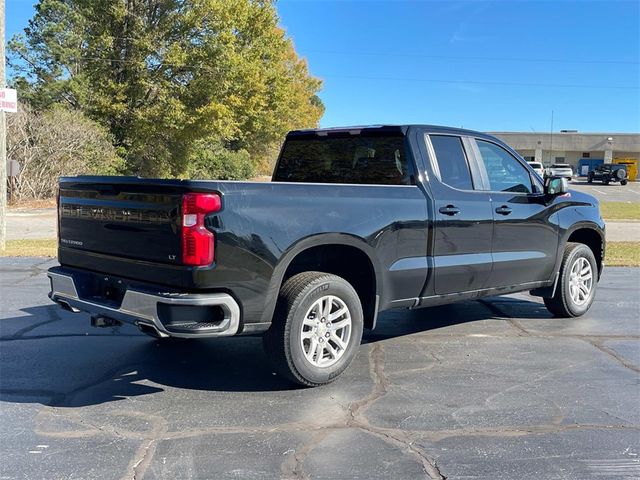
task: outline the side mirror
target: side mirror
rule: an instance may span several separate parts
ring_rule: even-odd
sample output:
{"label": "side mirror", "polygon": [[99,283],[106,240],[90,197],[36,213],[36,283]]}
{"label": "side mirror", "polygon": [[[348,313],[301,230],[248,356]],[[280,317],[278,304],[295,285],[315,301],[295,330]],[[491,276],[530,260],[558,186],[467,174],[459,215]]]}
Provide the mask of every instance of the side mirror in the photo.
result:
{"label": "side mirror", "polygon": [[551,196],[555,196],[562,195],[568,192],[568,182],[567,178],[561,177],[548,177],[545,181],[545,185],[544,189],[546,194]]}

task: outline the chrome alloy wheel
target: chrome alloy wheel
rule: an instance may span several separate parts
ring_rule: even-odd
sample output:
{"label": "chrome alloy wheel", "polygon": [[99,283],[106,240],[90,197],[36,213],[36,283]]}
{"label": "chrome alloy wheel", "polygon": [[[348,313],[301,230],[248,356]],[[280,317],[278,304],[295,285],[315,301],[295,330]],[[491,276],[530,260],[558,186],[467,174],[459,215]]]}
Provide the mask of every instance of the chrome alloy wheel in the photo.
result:
{"label": "chrome alloy wheel", "polygon": [[588,301],[593,287],[593,273],[591,265],[587,259],[583,257],[578,257],[573,264],[571,268],[569,282],[569,289],[571,298],[576,305],[583,305]]}
{"label": "chrome alloy wheel", "polygon": [[344,354],[349,344],[352,328],[352,321],[350,311],[344,302],[338,297],[331,295],[326,295],[315,301],[306,314],[302,324],[301,343],[305,357],[313,365],[319,367],[328,367],[336,363]]}

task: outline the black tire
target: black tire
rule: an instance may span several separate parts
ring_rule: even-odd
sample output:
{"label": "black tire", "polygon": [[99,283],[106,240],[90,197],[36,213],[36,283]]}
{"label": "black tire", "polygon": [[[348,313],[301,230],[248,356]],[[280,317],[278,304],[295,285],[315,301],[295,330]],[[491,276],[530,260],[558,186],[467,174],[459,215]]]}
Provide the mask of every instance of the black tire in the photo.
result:
{"label": "black tire", "polygon": [[615,171],[615,175],[618,180],[622,180],[625,179],[626,175],[626,173],[624,169],[618,169]]}
{"label": "black tire", "polygon": [[[558,282],[554,296],[550,298],[544,298],[545,305],[550,312],[558,317],[568,318],[581,316],[588,311],[594,300],[597,287],[598,272],[597,265],[594,255],[590,248],[584,244],[570,242],[566,245],[561,265]],[[592,279],[592,285],[586,301],[582,304],[577,304],[573,299],[570,292],[571,269],[575,263],[579,258],[584,258],[591,265]]]}
{"label": "black tire", "polygon": [[621,185],[625,185],[629,182],[625,179],[620,181]]}
{"label": "black tire", "polygon": [[604,177],[602,181],[602,182],[604,185],[608,185],[610,181],[609,178],[605,177]]}
{"label": "black tire", "polygon": [[590,175],[588,175],[587,180],[588,183],[592,183],[593,181],[593,177]]}
{"label": "black tire", "polygon": [[[271,327],[263,337],[263,344],[272,366],[277,373],[295,383],[305,386],[319,386],[332,382],[350,365],[357,353],[362,338],[363,326],[363,313],[360,300],[356,292],[348,282],[338,276],[321,272],[303,272],[290,278],[280,290],[278,302]],[[350,336],[341,356],[334,364],[324,367],[314,365],[305,355],[301,339],[304,319],[307,313],[318,300],[329,295],[336,297],[346,306],[351,317]]]}

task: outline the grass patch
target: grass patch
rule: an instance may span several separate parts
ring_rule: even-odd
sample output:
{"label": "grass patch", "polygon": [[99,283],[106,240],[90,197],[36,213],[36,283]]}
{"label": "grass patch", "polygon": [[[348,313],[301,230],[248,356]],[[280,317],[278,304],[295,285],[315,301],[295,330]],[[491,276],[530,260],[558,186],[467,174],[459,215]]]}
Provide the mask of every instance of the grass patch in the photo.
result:
{"label": "grass patch", "polygon": [[5,251],[0,251],[0,256],[12,256],[16,257],[37,256],[55,257],[57,254],[57,239],[26,239],[24,240],[7,240]]}
{"label": "grass patch", "polygon": [[[17,257],[38,256],[55,257],[57,254],[57,239],[28,239],[26,240],[11,240],[7,241],[7,247],[4,252],[0,252],[0,256],[13,256]],[[640,242],[608,242],[607,247],[605,263],[608,266],[640,266]]]}
{"label": "grass patch", "polygon": [[12,202],[8,204],[8,210],[24,210],[33,209],[52,208],[56,207],[56,197],[48,199],[33,199],[23,200]]}
{"label": "grass patch", "polygon": [[606,247],[605,265],[610,266],[640,266],[640,242],[607,242]]}
{"label": "grass patch", "polygon": [[605,220],[640,220],[640,202],[601,202],[600,205],[602,216]]}

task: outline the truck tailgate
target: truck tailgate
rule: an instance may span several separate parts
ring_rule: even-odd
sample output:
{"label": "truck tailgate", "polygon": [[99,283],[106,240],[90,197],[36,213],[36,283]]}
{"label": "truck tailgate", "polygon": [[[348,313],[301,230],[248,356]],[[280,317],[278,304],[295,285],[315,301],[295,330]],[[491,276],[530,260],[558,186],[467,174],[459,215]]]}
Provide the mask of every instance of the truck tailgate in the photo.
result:
{"label": "truck tailgate", "polygon": [[183,189],[166,181],[147,182],[138,178],[134,179],[119,177],[108,180],[103,177],[78,177],[60,180],[58,222],[60,247],[160,263],[179,264],[181,257],[181,247],[179,213]]}

